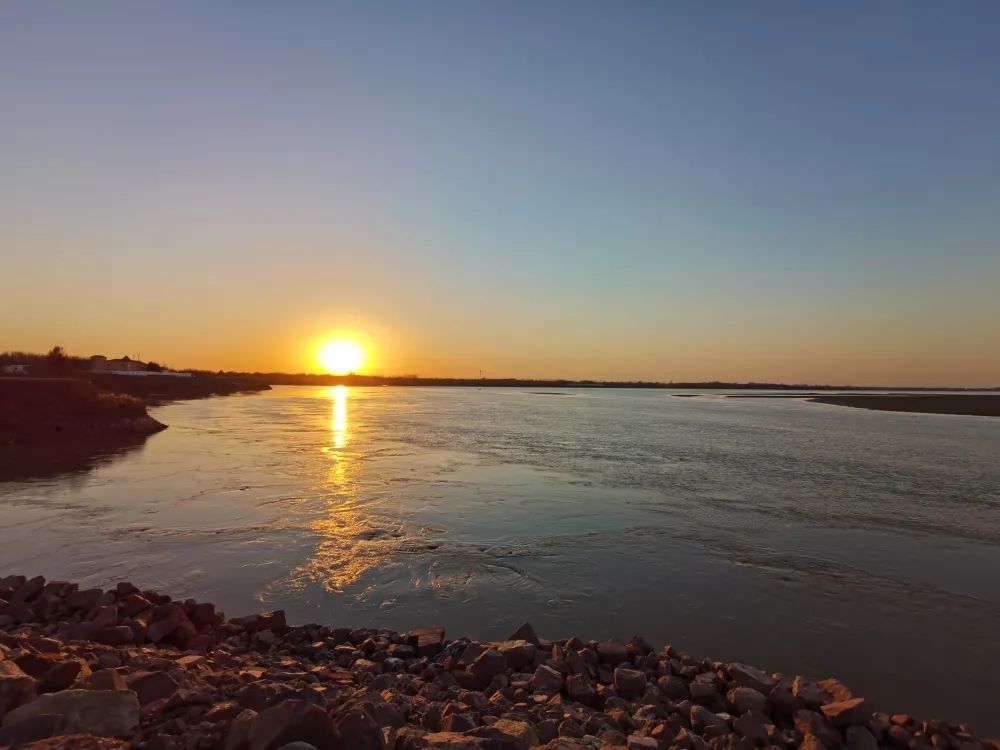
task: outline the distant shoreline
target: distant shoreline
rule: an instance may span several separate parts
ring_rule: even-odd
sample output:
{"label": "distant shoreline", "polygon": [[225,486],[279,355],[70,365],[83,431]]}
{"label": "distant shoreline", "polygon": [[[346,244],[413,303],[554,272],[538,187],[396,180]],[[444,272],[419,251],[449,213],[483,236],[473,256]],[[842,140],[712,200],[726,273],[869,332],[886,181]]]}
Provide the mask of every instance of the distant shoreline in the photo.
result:
{"label": "distant shoreline", "polygon": [[810,398],[811,402],[872,410],[902,412],[957,415],[1000,417],[1000,395],[985,394],[945,395],[919,394],[865,395],[825,396]]}
{"label": "distant shoreline", "polygon": [[[857,393],[822,395],[815,394],[816,388],[805,393],[759,394],[724,394],[726,398],[741,399],[783,399],[800,398],[815,403],[882,411],[951,415],[1000,417],[1000,394],[968,392],[933,393],[905,392],[895,389],[890,392],[874,394],[861,394]],[[705,394],[675,394],[684,397],[696,397]]]}
{"label": "distant shoreline", "polygon": [[884,391],[973,393],[1000,390],[1000,386],[975,388],[936,386],[877,386],[798,384],[762,382],[691,381],[677,382],[651,381],[614,381],[553,379],[429,377],[405,376],[296,374],[269,372],[225,372],[211,373],[195,370],[184,370],[194,374],[250,378],[272,385],[322,385],[379,386],[537,388],[571,389],[592,388],[621,389],[651,389],[670,390],[719,389],[757,391]]}

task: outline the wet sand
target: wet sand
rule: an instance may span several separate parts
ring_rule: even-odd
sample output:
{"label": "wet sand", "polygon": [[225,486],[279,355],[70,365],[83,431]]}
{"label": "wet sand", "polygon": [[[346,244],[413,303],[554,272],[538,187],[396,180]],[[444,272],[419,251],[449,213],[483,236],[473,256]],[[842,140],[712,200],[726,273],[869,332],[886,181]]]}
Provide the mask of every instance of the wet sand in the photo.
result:
{"label": "wet sand", "polygon": [[876,410],[906,412],[961,415],[991,416],[996,417],[1000,416],[1000,395],[988,394],[896,394],[862,395],[842,395],[820,396],[810,398],[812,402]]}

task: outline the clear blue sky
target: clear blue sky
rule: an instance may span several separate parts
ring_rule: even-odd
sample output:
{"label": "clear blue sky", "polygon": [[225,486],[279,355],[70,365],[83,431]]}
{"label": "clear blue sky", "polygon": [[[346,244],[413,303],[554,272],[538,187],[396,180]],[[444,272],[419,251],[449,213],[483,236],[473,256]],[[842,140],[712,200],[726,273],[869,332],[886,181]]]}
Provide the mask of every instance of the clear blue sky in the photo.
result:
{"label": "clear blue sky", "polygon": [[699,378],[962,384],[1000,384],[1000,3],[404,2],[31,2],[0,4],[0,242],[5,290],[0,297],[0,348],[42,349],[59,342],[75,353],[138,353],[180,366],[309,369],[308,342],[346,331],[367,343],[376,372],[677,379]]}

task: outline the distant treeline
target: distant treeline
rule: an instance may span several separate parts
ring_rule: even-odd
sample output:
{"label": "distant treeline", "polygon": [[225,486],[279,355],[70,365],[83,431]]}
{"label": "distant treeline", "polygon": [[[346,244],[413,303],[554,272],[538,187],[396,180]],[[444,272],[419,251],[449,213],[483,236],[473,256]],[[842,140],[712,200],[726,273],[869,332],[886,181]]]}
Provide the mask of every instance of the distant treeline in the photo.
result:
{"label": "distant treeline", "polygon": [[992,388],[967,388],[825,385],[754,382],[700,381],[695,382],[659,381],[610,381],[588,380],[496,378],[433,378],[414,375],[398,376],[364,375],[332,375],[301,373],[220,371],[216,373],[196,370],[185,370],[197,374],[211,374],[223,376],[256,378],[271,385],[293,385],[406,386],[451,387],[608,388],[651,389],[715,389],[748,390],[883,391],[894,390],[919,391],[974,391],[999,390]]}

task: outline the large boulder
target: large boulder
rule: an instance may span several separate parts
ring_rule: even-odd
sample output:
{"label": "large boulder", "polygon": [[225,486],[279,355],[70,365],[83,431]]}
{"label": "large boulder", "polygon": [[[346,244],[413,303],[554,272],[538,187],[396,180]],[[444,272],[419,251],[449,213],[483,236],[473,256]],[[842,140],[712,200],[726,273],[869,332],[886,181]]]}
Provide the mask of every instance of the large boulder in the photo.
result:
{"label": "large boulder", "polygon": [[0,660],[0,720],[4,717],[8,712],[34,699],[37,694],[37,681],[32,677],[28,675],[16,664],[12,661],[6,660]]}
{"label": "large boulder", "polygon": [[105,736],[129,736],[139,724],[139,703],[134,691],[102,691],[73,689],[44,695],[7,713],[3,720],[3,726],[8,727],[40,715],[56,715],[62,717],[65,731],[71,733],[87,733]]}
{"label": "large boulder", "polygon": [[633,669],[619,667],[614,670],[613,677],[614,685],[619,695],[627,699],[633,700],[642,696],[645,692],[647,683],[645,674],[641,671]]}
{"label": "large boulder", "polygon": [[277,750],[287,743],[298,741],[306,742],[321,750],[338,750],[339,746],[338,732],[332,718],[323,710],[314,704],[301,700],[289,699],[263,711],[253,718],[249,725],[248,740],[249,750]]}
{"label": "large boulder", "polygon": [[752,666],[740,663],[734,663],[729,665],[728,670],[736,686],[749,687],[767,695],[779,682],[770,675]]}
{"label": "large boulder", "polygon": [[531,687],[532,693],[551,695],[558,693],[562,690],[564,681],[563,675],[557,670],[547,665],[540,665],[533,674],[531,682]]}

